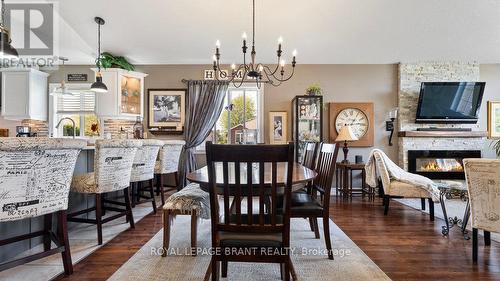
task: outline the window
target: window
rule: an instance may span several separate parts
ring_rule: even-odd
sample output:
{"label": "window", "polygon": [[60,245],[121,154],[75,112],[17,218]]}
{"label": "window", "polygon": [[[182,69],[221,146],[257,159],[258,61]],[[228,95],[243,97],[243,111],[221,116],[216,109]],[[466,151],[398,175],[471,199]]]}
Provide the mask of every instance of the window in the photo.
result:
{"label": "window", "polygon": [[[67,94],[61,94],[53,95],[53,107],[51,108],[53,122],[52,123],[53,135],[59,137],[72,137],[74,128],[76,130],[74,135],[81,137],[86,137],[98,135],[98,132],[96,124],[98,124],[98,119],[95,113],[96,103],[95,93],[81,90],[72,90]],[[58,128],[54,128],[62,118],[70,118],[75,121],[75,128],[70,121],[64,120]]]}
{"label": "window", "polygon": [[[229,88],[224,101],[224,108],[212,132],[209,136],[206,141],[211,141],[218,144],[254,144],[263,142],[263,91],[261,87],[260,91],[256,86],[243,86],[239,88]],[[204,143],[197,148],[204,151],[205,145]]]}

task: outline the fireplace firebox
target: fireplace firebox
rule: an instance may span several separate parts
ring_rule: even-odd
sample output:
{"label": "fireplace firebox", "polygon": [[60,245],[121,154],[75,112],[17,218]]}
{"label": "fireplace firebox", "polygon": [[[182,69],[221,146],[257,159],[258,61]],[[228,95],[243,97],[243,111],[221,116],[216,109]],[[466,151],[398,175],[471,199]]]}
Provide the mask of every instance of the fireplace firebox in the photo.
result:
{"label": "fireplace firebox", "polygon": [[408,153],[408,171],[412,173],[423,175],[431,179],[465,179],[462,160],[465,158],[481,158],[481,150],[410,150]]}

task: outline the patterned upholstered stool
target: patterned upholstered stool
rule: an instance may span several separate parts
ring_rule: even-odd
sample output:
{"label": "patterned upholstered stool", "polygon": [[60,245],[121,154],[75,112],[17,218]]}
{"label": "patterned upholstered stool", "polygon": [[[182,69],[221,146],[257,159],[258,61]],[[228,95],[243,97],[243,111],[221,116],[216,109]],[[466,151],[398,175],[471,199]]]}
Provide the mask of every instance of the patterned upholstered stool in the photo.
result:
{"label": "patterned upholstered stool", "polygon": [[[144,139],[143,141],[142,147],[138,148],[132,167],[131,180],[130,179],[131,184],[132,202],[132,207],[134,207],[136,203],[140,203],[141,199],[146,199],[142,201],[151,201],[154,213],[157,213],[154,192],[154,169],[159,150],[163,146],[163,142],[159,140],[149,139]],[[142,185],[147,181],[150,183],[146,186]],[[149,196],[142,194],[145,190],[149,195]],[[135,188],[135,195],[134,192],[134,186]]]}
{"label": "patterned upholstered stool", "polygon": [[191,215],[191,246],[193,255],[196,255],[196,247],[197,241],[196,234],[198,218],[206,219],[210,219],[210,203],[209,194],[201,189],[199,185],[191,183],[179,191],[170,196],[166,201],[163,207],[164,228],[163,237],[163,256],[166,256],[169,247],[170,237],[170,230],[172,226],[172,219],[177,215]]}
{"label": "patterned upholstered stool", "polygon": [[[155,171],[157,186],[157,195],[161,196],[162,206],[165,202],[164,191],[164,187],[168,187],[172,190],[177,190],[179,185],[178,172],[178,167],[180,155],[185,142],[181,140],[163,140],[164,145],[161,148],[159,154],[159,159],[156,163],[155,167]],[[164,177],[170,174],[173,174],[175,180],[174,185],[165,185]]]}
{"label": "patterned upholstered stool", "polygon": [[[65,139],[31,138],[0,138],[0,194],[5,195],[0,197],[0,222],[15,221],[42,216],[44,221],[42,230],[0,240],[0,246],[41,236],[43,240],[44,251],[40,253],[10,261],[0,263],[0,271],[61,252],[65,274],[71,274],[73,270],[67,228],[66,211],[68,207],[68,198],[71,181],[78,156],[82,148],[86,146],[86,141]],[[52,222],[53,212],[57,214],[58,221],[57,234],[53,230]],[[52,249],[52,242],[56,244]]]}
{"label": "patterned upholstered stool", "polygon": [[[129,188],[131,176],[132,166],[137,149],[142,146],[142,142],[138,140],[97,140],[95,145],[94,168],[94,172],[75,176],[71,185],[71,191],[81,193],[95,195],[95,206],[68,215],[68,221],[95,224],[97,225],[98,240],[98,244],[102,245],[102,224],[126,215],[131,228],[135,228],[131,206],[129,192]],[[107,200],[102,198],[103,194],[109,193],[122,190],[126,202],[122,202]],[[93,211],[95,211],[95,219],[83,218],[76,217]],[[118,214],[103,218],[103,210],[118,212]],[[109,205],[123,206],[126,209],[120,209]]]}

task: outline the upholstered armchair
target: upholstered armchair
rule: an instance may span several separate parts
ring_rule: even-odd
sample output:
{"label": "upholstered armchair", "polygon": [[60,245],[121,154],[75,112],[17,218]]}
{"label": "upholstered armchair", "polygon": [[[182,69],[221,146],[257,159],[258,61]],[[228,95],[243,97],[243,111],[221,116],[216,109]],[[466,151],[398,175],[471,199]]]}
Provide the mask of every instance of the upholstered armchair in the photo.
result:
{"label": "upholstered armchair", "polygon": [[[80,175],[74,177],[71,186],[71,191],[79,193],[92,194],[95,196],[95,206],[90,208],[73,213],[68,215],[68,221],[95,224],[97,225],[98,239],[98,244],[102,245],[102,224],[126,215],[132,229],[135,227],[131,208],[129,189],[133,162],[138,148],[142,146],[142,141],[138,140],[96,140],[94,159],[94,172]],[[125,202],[120,202],[103,199],[102,194],[123,190]],[[77,216],[94,211],[96,215],[95,219],[81,218]],[[105,218],[103,218],[103,210],[118,211],[118,214]],[[121,210],[114,207],[107,207],[105,203],[116,205],[123,206],[126,208]]]}
{"label": "upholstered armchair", "polygon": [[473,230],[473,235],[472,239],[473,247],[473,262],[476,263],[478,259],[478,230],[484,230],[484,241],[486,246],[491,246],[490,232],[500,233],[500,160],[476,159],[463,159],[464,166],[468,188],[471,212],[471,223]]}
{"label": "upholstered armchair", "polygon": [[[370,181],[370,177],[374,177],[369,166],[374,164],[376,169],[376,175],[382,186],[384,199],[383,203],[385,207],[384,211],[384,215],[388,214],[390,202],[390,198],[420,198],[422,201],[422,209],[425,209],[425,199],[428,199],[430,215],[430,220],[434,222],[434,202],[439,195],[439,191],[436,187],[432,187],[432,182],[431,180],[419,175],[409,173],[401,169],[394,163],[380,150],[374,150],[370,159],[367,165],[367,181],[371,186],[375,186]],[[392,176],[389,171],[388,165],[390,165],[393,174],[398,175],[398,177]],[[404,178],[407,180],[399,180],[396,178]],[[414,180],[415,184],[410,183]]]}
{"label": "upholstered armchair", "polygon": [[[57,253],[62,253],[63,264],[65,273],[70,275],[73,271],[68,237],[66,215],[70,185],[78,155],[82,148],[87,144],[83,140],[37,138],[0,138],[0,195],[0,204],[2,208],[0,212],[0,222],[13,221],[43,216],[44,222],[43,230],[13,237],[0,241],[0,246],[37,237],[43,235],[44,252],[21,258],[16,260],[0,263],[0,271]],[[56,213],[58,220],[58,231],[54,234],[52,225],[53,213]],[[52,241],[56,246],[52,248]]]}

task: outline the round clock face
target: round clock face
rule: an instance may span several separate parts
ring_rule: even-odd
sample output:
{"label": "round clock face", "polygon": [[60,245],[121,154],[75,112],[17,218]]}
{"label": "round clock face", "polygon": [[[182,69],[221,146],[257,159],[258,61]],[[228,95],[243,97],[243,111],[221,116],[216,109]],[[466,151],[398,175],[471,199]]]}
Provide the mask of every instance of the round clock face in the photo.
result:
{"label": "round clock face", "polygon": [[339,112],[336,118],[335,123],[337,133],[339,133],[341,128],[344,126],[349,125],[351,126],[353,132],[358,139],[362,138],[368,131],[369,125],[369,120],[365,113],[359,109],[353,108],[346,108]]}

